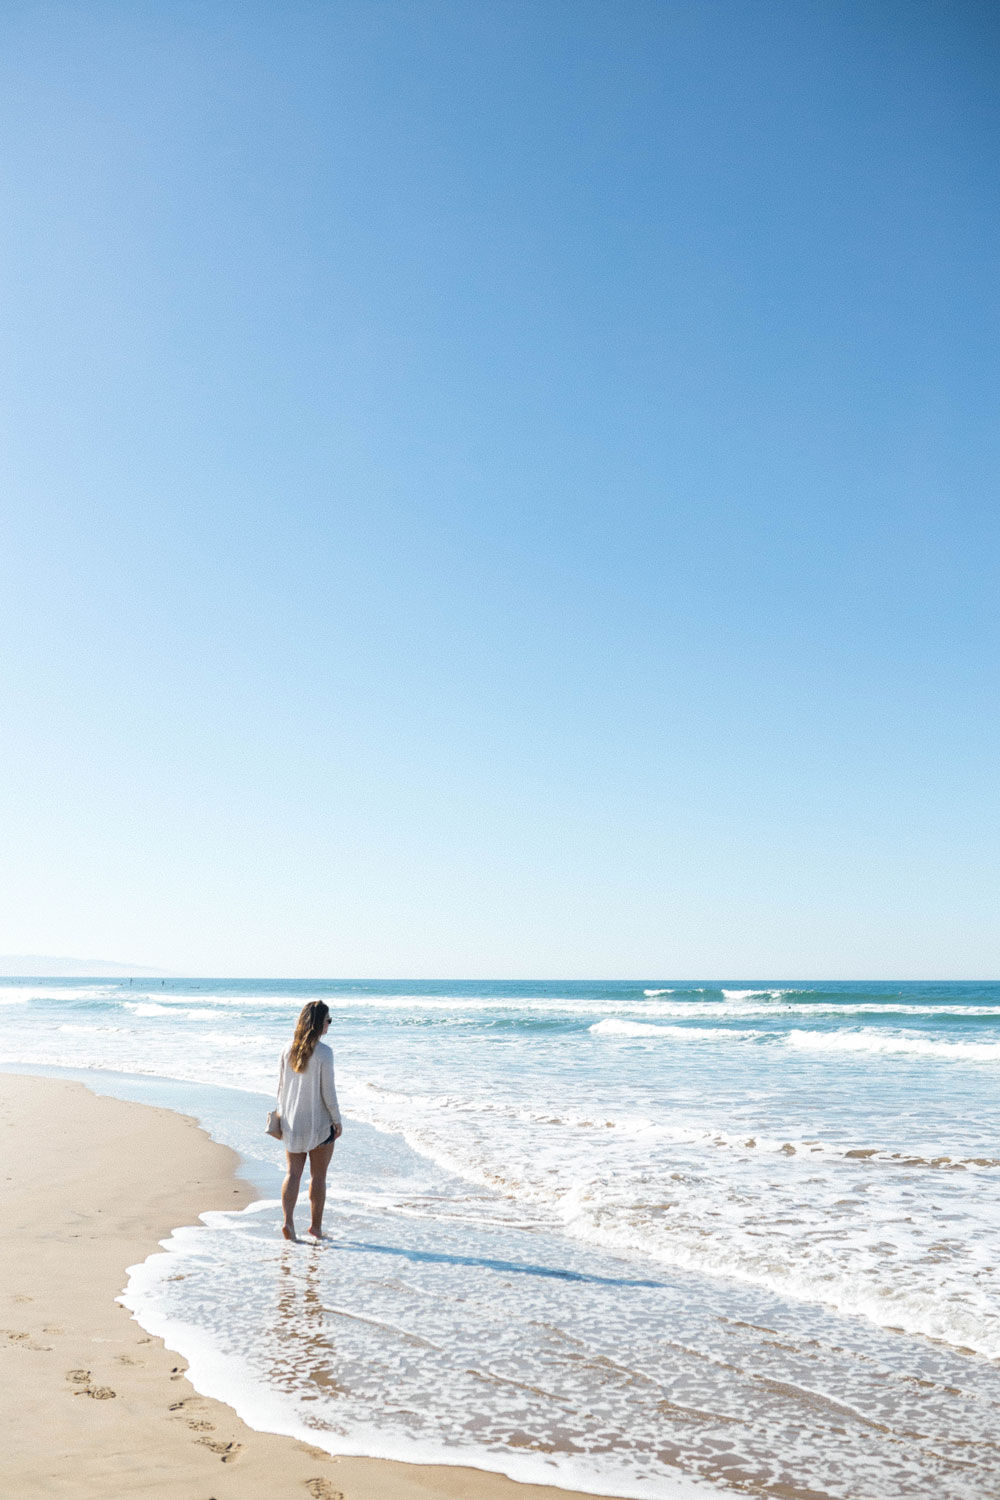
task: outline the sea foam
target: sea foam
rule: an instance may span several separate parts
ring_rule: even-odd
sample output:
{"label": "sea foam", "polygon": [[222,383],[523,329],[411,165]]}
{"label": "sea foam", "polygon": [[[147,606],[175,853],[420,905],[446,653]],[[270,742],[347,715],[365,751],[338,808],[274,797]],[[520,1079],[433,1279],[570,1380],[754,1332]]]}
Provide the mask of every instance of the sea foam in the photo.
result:
{"label": "sea foam", "polygon": [[971,1062],[988,1063],[1000,1061],[1000,1042],[955,1041],[902,1035],[886,1035],[867,1030],[823,1033],[794,1030],[788,1034],[787,1042],[790,1047],[803,1051],[848,1054],[864,1054],[931,1059],[944,1062]]}

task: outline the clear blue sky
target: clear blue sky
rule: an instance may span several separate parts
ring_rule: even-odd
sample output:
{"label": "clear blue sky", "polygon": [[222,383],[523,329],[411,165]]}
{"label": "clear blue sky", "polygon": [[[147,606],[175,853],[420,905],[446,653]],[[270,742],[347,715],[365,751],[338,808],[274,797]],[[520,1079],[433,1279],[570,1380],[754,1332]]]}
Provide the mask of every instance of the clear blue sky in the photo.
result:
{"label": "clear blue sky", "polygon": [[0,951],[108,956],[190,973],[318,976],[995,977],[1000,973],[997,660],[997,453],[998,11],[976,0],[377,0],[8,3],[0,20],[3,474]]}

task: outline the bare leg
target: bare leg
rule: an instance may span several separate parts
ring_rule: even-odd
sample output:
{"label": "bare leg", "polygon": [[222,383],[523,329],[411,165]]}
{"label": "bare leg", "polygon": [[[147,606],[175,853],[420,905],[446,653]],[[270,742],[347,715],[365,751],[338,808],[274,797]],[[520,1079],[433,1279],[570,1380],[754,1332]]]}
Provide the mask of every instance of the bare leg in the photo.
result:
{"label": "bare leg", "polygon": [[283,1235],[286,1240],[295,1240],[296,1236],[294,1228],[293,1217],[305,1165],[306,1153],[298,1153],[286,1152],[288,1168],[281,1190],[281,1202],[284,1216]]}
{"label": "bare leg", "polygon": [[317,1146],[309,1153],[310,1167],[310,1178],[309,1197],[311,1209],[311,1220],[309,1233],[317,1238],[322,1238],[322,1221],[326,1197],[326,1181],[329,1164],[333,1154],[334,1143]]}

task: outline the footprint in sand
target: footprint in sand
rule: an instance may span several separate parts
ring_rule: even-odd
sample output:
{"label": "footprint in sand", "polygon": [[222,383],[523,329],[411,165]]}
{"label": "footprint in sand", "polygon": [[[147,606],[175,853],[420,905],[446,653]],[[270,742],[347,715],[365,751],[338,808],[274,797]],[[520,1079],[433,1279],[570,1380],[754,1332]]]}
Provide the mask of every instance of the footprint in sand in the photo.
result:
{"label": "footprint in sand", "polygon": [[314,1500],[344,1500],[343,1493],[335,1488],[330,1481],[323,1478],[315,1478],[304,1481],[305,1486]]}
{"label": "footprint in sand", "polygon": [[204,1420],[198,1420],[188,1419],[187,1424],[191,1429],[204,1432],[216,1431],[214,1424]]}
{"label": "footprint in sand", "polygon": [[77,1369],[66,1373],[66,1380],[79,1388],[72,1393],[76,1395],[84,1395],[93,1399],[102,1401],[116,1398],[116,1392],[108,1386],[94,1386],[90,1384],[92,1376],[89,1370]]}
{"label": "footprint in sand", "polygon": [[130,1355],[121,1355],[116,1357],[117,1361],[128,1366],[137,1366],[143,1362]]}
{"label": "footprint in sand", "polygon": [[21,1349],[39,1352],[51,1352],[52,1346],[40,1344],[32,1340],[30,1334],[19,1331],[3,1330],[8,1340]]}
{"label": "footprint in sand", "polygon": [[206,1437],[195,1439],[200,1444],[207,1447],[211,1451],[219,1456],[222,1462],[233,1462],[242,1451],[242,1446],[234,1442],[224,1443],[213,1440]]}

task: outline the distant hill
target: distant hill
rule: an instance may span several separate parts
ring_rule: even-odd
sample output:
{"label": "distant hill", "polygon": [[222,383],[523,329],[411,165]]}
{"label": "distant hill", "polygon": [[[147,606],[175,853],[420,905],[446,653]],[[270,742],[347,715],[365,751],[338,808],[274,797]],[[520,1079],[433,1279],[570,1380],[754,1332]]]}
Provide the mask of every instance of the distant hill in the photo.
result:
{"label": "distant hill", "polygon": [[167,977],[167,971],[136,965],[95,958],[85,959],[36,955],[0,955],[0,977],[37,977],[41,978],[72,977]]}

